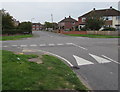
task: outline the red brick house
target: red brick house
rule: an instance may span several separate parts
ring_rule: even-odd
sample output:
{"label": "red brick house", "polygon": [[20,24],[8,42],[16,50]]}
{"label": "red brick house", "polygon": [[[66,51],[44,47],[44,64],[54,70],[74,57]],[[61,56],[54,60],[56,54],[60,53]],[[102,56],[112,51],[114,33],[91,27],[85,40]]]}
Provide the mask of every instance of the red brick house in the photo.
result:
{"label": "red brick house", "polygon": [[92,14],[97,15],[98,15],[104,18],[105,22],[105,25],[103,26],[109,27],[113,27],[117,29],[118,31],[120,28],[120,21],[119,23],[120,19],[120,11],[117,10],[111,7],[109,9],[105,9],[97,10],[95,8],[91,11],[79,17],[78,18],[78,23],[79,27],[78,25],[79,29],[80,29],[85,26],[85,22],[86,18],[92,15]]}
{"label": "red brick house", "polygon": [[32,23],[32,31],[36,31],[43,30],[43,25],[40,23]]}
{"label": "red brick house", "polygon": [[70,15],[67,19],[66,16],[64,19],[59,22],[58,21],[58,25],[59,29],[66,30],[75,30],[75,26],[78,21],[72,18],[71,17]]}

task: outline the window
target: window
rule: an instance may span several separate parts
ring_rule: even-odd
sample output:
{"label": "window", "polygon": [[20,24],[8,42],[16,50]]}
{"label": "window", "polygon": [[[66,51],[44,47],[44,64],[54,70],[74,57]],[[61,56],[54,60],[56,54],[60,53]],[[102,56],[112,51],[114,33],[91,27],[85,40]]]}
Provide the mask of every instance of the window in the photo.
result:
{"label": "window", "polygon": [[32,26],[35,27],[35,25]]}
{"label": "window", "polygon": [[110,16],[108,17],[104,17],[105,20],[112,20],[112,17]]}
{"label": "window", "polygon": [[39,27],[39,25],[36,25],[36,27]]}
{"label": "window", "polygon": [[82,18],[82,22],[85,22],[86,18]]}
{"label": "window", "polygon": [[118,16],[117,15],[116,20],[120,20],[120,16]]}

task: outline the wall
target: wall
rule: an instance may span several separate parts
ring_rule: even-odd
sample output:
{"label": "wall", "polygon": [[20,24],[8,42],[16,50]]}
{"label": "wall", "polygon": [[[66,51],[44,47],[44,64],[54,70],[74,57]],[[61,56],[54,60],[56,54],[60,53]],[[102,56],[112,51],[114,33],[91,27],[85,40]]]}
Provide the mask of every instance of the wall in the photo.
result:
{"label": "wall", "polygon": [[92,34],[101,35],[105,35],[118,36],[119,35],[120,37],[120,32],[116,31],[87,31],[87,34]]}
{"label": "wall", "polygon": [[116,28],[116,26],[114,25],[118,25],[118,20],[116,20],[116,16],[114,16],[113,19],[113,27]]}
{"label": "wall", "polygon": [[62,31],[61,29],[60,33],[65,34],[87,34],[87,31]]}

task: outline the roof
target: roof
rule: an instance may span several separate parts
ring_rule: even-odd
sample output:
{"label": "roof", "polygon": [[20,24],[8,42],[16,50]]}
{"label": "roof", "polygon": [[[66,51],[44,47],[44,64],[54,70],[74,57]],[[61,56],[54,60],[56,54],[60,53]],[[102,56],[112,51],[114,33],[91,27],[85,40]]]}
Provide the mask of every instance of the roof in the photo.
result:
{"label": "roof", "polygon": [[66,16],[64,19],[59,22],[76,22],[78,21],[72,18],[71,17],[70,15],[67,19]]}
{"label": "roof", "polygon": [[95,8],[91,11],[79,17],[80,18],[81,17],[85,17],[89,16],[93,14],[101,16],[120,16],[120,11],[117,10],[111,7],[108,9],[95,10]]}

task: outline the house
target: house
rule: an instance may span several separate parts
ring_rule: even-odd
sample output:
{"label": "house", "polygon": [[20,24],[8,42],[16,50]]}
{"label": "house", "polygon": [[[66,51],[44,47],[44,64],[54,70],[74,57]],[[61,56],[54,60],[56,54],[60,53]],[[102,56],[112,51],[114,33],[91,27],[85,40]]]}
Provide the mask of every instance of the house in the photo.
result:
{"label": "house", "polygon": [[67,19],[66,16],[64,19],[59,22],[58,21],[58,25],[59,29],[66,30],[75,30],[75,25],[77,22],[78,21],[72,18],[71,17],[70,15]]}
{"label": "house", "polygon": [[117,10],[111,7],[109,9],[105,9],[97,10],[95,8],[91,11],[79,17],[78,18],[78,23],[79,27],[78,25],[79,29],[80,29],[85,26],[86,18],[94,14],[94,15],[98,15],[103,18],[104,18],[105,22],[104,28],[105,27],[112,27],[118,29],[116,30],[120,30],[120,11]]}
{"label": "house", "polygon": [[40,23],[32,23],[32,31],[36,31],[43,30],[43,25]]}

